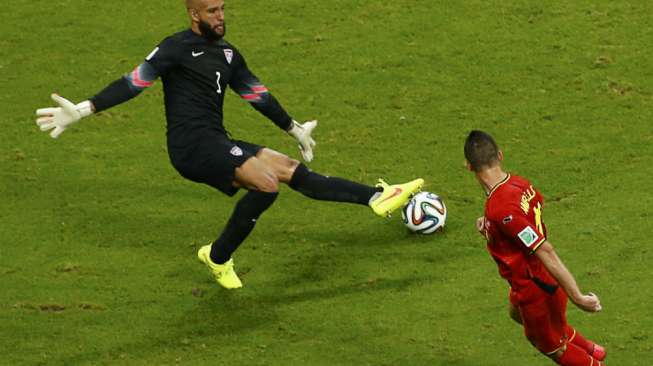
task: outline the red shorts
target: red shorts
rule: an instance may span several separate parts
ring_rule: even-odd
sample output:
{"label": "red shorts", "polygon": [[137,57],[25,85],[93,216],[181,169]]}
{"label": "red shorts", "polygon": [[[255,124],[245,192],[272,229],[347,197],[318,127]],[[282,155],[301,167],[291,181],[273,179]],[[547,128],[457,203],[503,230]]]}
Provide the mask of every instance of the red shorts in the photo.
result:
{"label": "red shorts", "polygon": [[517,301],[518,295],[516,291],[511,291],[510,296],[510,300],[513,306],[519,309],[521,316],[525,334],[531,343],[541,352],[545,354],[551,354],[563,347],[566,341],[566,328],[568,327],[566,317],[566,307],[568,299],[566,295],[562,289],[558,288],[553,294],[549,294],[543,291],[534,301],[530,301],[526,303],[520,303]]}

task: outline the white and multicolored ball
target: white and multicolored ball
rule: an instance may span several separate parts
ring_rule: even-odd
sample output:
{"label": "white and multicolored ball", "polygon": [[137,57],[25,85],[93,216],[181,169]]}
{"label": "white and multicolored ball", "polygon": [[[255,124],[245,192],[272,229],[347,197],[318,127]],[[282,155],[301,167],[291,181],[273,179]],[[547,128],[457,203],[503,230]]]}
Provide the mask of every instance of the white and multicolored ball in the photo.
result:
{"label": "white and multicolored ball", "polygon": [[442,199],[436,194],[429,192],[421,192],[412,197],[402,210],[402,216],[404,223],[409,230],[421,234],[432,234],[444,227],[447,215],[447,209]]}

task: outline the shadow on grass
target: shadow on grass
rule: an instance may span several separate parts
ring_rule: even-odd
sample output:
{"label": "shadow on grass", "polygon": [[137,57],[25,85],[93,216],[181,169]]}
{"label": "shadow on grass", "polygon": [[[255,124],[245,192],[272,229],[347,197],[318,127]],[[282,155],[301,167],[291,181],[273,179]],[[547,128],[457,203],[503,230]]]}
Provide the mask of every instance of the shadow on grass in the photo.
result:
{"label": "shadow on grass", "polygon": [[[149,364],[148,360],[157,359],[168,349],[178,353],[180,348],[188,348],[188,354],[194,349],[206,347],[206,343],[215,344],[215,338],[219,337],[223,342],[233,335],[241,348],[256,347],[255,343],[243,344],[242,340],[248,338],[242,335],[263,328],[273,328],[279,321],[277,310],[288,305],[305,302],[326,300],[355,294],[391,291],[398,291],[430,281],[431,277],[412,277],[404,279],[363,281],[341,286],[309,290],[295,293],[281,292],[270,294],[247,294],[247,290],[229,291],[219,289],[210,296],[199,300],[190,311],[181,314],[175,323],[158,326],[149,332],[150,336],[139,341],[122,343],[117,339],[110,349],[97,349],[91,352],[85,352],[69,357],[62,357],[50,360],[49,364],[73,365],[80,364],[103,364],[114,361],[121,364],[137,360],[136,364]],[[225,350],[233,349],[234,345],[223,343]],[[114,327],[128,327],[128,324],[113,324]],[[207,355],[213,354],[212,350],[206,349]],[[143,333],[142,329],[134,332]]]}

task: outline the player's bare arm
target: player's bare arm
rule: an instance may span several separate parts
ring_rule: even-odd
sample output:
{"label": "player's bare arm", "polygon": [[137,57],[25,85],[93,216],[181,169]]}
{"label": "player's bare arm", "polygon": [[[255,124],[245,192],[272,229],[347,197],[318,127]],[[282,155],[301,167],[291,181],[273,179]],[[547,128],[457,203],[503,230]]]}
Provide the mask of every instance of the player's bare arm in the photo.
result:
{"label": "player's bare arm", "polygon": [[569,298],[582,310],[590,312],[600,312],[602,308],[598,297],[594,293],[583,294],[580,290],[572,274],[566,267],[555,251],[554,247],[546,240],[535,253],[535,254],[542,262],[551,275],[556,279]]}

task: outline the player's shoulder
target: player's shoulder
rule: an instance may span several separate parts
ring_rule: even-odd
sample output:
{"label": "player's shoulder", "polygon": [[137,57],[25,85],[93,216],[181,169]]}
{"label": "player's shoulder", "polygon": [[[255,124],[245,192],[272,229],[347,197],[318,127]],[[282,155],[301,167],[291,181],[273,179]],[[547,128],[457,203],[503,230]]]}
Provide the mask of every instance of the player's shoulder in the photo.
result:
{"label": "player's shoulder", "polygon": [[166,37],[160,42],[160,46],[173,47],[171,48],[177,47],[194,46],[203,42],[205,42],[203,38],[194,33],[190,28],[180,31]]}
{"label": "player's shoulder", "polygon": [[209,41],[204,37],[193,32],[192,29],[188,28],[168,36],[161,41],[160,44],[174,44],[181,45],[196,46],[200,45],[220,48],[229,49],[239,53],[238,49],[230,42],[223,38],[216,41]]}
{"label": "player's shoulder", "polygon": [[217,41],[216,45],[223,48],[230,48],[236,50],[236,49],[235,45],[223,38],[218,41]]}
{"label": "player's shoulder", "polygon": [[518,188],[521,189],[525,187],[527,188],[531,186],[531,182],[527,179],[521,176],[512,174],[511,173],[509,183],[513,186]]}
{"label": "player's shoulder", "polygon": [[499,196],[509,196],[517,194],[520,195],[526,190],[532,187],[531,182],[527,179],[523,177],[517,175],[509,174],[506,179],[496,190],[496,194]]}
{"label": "player's shoulder", "polygon": [[243,56],[242,55],[238,48],[232,43],[223,38],[224,39],[219,40],[217,44],[217,46],[218,46],[226,50],[231,50],[236,57],[240,58]]}
{"label": "player's shoulder", "polygon": [[499,182],[495,188],[491,191],[487,201],[487,208],[490,213],[495,213],[498,215],[503,215],[515,207],[519,207],[523,193],[532,187],[530,182],[526,179],[516,175],[509,174],[503,181]]}

